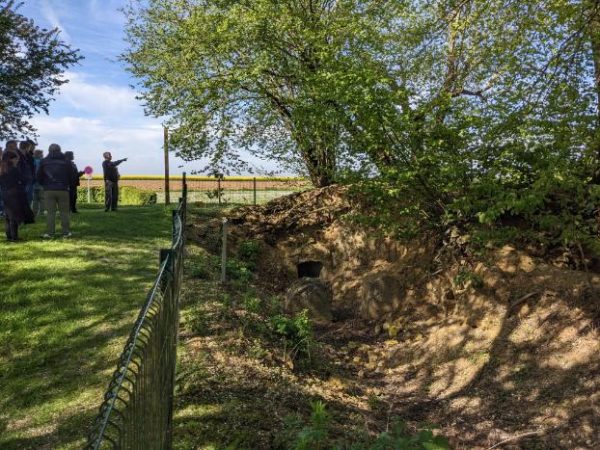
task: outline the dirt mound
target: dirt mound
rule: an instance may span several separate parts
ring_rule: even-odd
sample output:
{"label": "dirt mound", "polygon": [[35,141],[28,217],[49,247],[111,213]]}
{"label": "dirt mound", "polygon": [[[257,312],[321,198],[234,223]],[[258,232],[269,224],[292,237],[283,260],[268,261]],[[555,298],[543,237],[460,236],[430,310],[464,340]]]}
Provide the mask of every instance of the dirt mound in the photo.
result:
{"label": "dirt mound", "polygon": [[307,191],[278,198],[265,205],[255,206],[246,206],[235,209],[228,217],[231,223],[243,227],[242,234],[265,240],[269,243],[276,243],[280,237],[284,238],[297,231],[305,233],[311,230],[316,231],[332,223],[334,219],[351,210],[351,205],[346,196],[347,188],[339,186],[330,186],[324,188]]}
{"label": "dirt mound", "polygon": [[[344,216],[355,208],[347,198],[345,188],[336,186],[285,197],[265,205],[239,208],[230,214],[233,248],[246,240],[261,241],[261,256],[258,267],[259,279],[268,290],[283,294],[298,276],[298,265],[309,260],[323,266],[318,277],[332,288],[334,321],[322,331],[321,338],[353,377],[340,383],[340,389],[323,394],[336,398],[346,395],[344,386],[359,384],[376,399],[363,405],[376,420],[385,422],[392,415],[416,422],[437,422],[458,448],[490,448],[503,441],[502,448],[600,448],[600,275],[557,267],[509,245],[474,254],[441,245],[445,237],[425,234],[409,242],[401,242],[344,220]],[[216,222],[196,227],[200,236]]]}

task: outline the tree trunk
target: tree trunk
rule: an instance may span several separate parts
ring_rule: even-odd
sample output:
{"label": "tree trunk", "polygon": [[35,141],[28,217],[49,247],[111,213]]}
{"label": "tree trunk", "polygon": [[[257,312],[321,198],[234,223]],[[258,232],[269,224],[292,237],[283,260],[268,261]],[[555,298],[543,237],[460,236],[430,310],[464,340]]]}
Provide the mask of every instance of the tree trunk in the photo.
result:
{"label": "tree trunk", "polygon": [[333,184],[335,181],[334,175],[336,166],[335,155],[335,149],[328,148],[324,146],[322,147],[317,144],[307,143],[302,150],[303,159],[309,174],[311,181],[315,187],[324,187]]}
{"label": "tree trunk", "polygon": [[[600,135],[600,17],[596,16],[596,17],[592,22],[591,38],[593,59],[594,60],[595,76],[595,84],[597,99],[597,112],[598,116],[597,125],[598,132]],[[598,155],[600,161],[600,152]],[[600,148],[600,142],[598,145]]]}

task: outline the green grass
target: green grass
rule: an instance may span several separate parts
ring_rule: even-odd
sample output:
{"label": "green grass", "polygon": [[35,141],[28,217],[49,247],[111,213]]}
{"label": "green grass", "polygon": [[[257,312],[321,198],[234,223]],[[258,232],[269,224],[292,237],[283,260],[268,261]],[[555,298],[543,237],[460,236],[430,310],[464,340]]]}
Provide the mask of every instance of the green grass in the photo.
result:
{"label": "green grass", "polygon": [[[38,223],[21,228],[22,243],[8,244],[0,237],[0,444],[1,449],[81,448],[123,346],[158,269],[158,249],[169,245],[171,229],[171,212],[160,206],[147,207],[122,207],[118,213],[106,213],[101,209],[81,209],[81,213],[72,217],[73,238],[44,241],[39,237],[45,230],[45,217]],[[57,219],[57,232],[61,228]]]}

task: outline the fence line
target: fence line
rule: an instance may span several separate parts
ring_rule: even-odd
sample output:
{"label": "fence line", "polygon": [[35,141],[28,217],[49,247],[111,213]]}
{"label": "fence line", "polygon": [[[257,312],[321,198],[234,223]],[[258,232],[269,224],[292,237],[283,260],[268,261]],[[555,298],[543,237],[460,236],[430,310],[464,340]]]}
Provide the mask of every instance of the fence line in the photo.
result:
{"label": "fence line", "polygon": [[[238,178],[234,177],[215,178],[201,177],[188,177],[186,181],[188,186],[188,201],[219,204],[254,204],[263,203],[278,197],[312,188],[312,184],[307,179],[278,177],[271,178],[257,177]],[[158,203],[165,203],[164,178],[145,176],[123,176],[119,183],[121,187],[133,187],[143,190],[156,192]],[[170,190],[171,198],[179,196],[181,191],[173,186],[173,182],[178,177],[171,177],[171,186]],[[103,184],[102,179],[94,179],[90,181],[91,188],[102,188]]]}
{"label": "fence line", "polygon": [[179,319],[179,295],[183,274],[183,259],[185,244],[185,228],[187,209],[187,184],[184,172],[181,197],[177,209],[173,211],[173,232],[171,248],[160,250],[160,268],[156,279],[139,314],[119,360],[88,438],[86,449],[171,449],[171,440],[177,340],[177,331]]}

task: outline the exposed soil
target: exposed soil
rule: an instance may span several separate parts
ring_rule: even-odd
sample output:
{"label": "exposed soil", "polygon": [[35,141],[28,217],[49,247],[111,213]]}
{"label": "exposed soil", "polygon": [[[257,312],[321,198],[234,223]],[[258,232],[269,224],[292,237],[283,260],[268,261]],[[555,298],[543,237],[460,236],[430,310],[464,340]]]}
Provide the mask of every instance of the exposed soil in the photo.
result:
{"label": "exposed soil", "polygon": [[[203,308],[207,318],[205,334],[183,331],[185,382],[179,400],[180,415],[206,404],[220,405],[221,422],[190,420],[181,425],[179,437],[198,448],[207,443],[200,421],[221,437],[216,442],[235,442],[243,448],[286,448],[277,439],[284,427],[284,416],[297,410],[307,416],[309,399],[323,399],[332,413],[332,433],[347,440],[358,439],[357,428],[373,435],[386,430],[394,418],[400,418],[414,427],[426,422],[437,424],[455,448],[489,449],[493,448],[588,449],[600,447],[600,275],[560,267],[514,247],[489,248],[475,253],[461,234],[424,235],[405,244],[348,222],[343,216],[355,210],[342,188],[332,187],[281,198],[263,206],[242,207],[229,213],[232,255],[240,243],[250,240],[260,241],[260,256],[254,285],[261,296],[281,295],[297,276],[296,265],[306,261],[319,261],[323,267],[319,277],[332,287],[334,320],[316,329],[321,364],[305,370],[294,367],[280,355],[280,347],[263,344],[259,352],[248,317],[233,287],[214,289],[214,282],[190,279],[187,308]],[[220,219],[208,221],[204,218],[191,226],[189,236],[209,252],[218,252]],[[225,293],[233,301],[229,306],[201,299],[222,298]],[[244,426],[255,431],[253,439],[238,433]],[[223,410],[223,398],[228,398],[229,412]]]}

